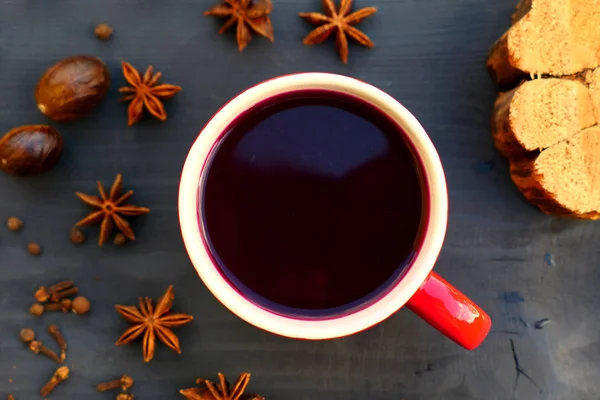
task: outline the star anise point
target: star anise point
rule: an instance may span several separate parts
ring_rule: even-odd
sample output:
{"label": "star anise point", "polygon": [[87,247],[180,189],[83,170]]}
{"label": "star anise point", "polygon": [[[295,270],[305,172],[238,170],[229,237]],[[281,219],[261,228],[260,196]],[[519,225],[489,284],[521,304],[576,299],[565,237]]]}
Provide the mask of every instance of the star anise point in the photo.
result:
{"label": "star anise point", "polygon": [[367,47],[371,48],[375,45],[368,36],[353,26],[361,21],[377,12],[377,8],[373,7],[367,7],[349,14],[352,4],[352,0],[341,0],[339,10],[336,9],[333,0],[323,0],[323,5],[325,10],[325,14],[313,12],[299,14],[300,17],[315,25],[320,25],[307,35],[303,41],[304,45],[313,45],[321,43],[325,40],[336,30],[336,46],[342,61],[345,65],[348,60],[348,36],[360,44]]}
{"label": "star anise point", "polygon": [[116,305],[115,308],[126,320],[134,325],[126,330],[117,341],[114,345],[118,346],[129,343],[139,337],[143,337],[143,357],[145,362],[150,362],[153,358],[156,345],[156,337],[167,346],[179,354],[182,354],[181,350],[179,340],[170,328],[177,327],[188,323],[193,320],[193,316],[181,313],[177,314],[168,314],[171,308],[174,300],[173,286],[170,285],[165,294],[158,299],[155,307],[150,297],[140,298],[138,307],[132,306],[128,306]]}
{"label": "star anise point", "polygon": [[159,71],[153,74],[153,67],[149,65],[143,76],[129,63],[122,61],[122,71],[125,78],[130,85],[119,89],[120,92],[126,94],[120,101],[131,101],[128,110],[128,126],[131,126],[138,122],[143,116],[144,108],[155,117],[162,121],[167,120],[167,114],[161,100],[169,99],[182,90],[180,86],[162,83],[157,84],[162,75]]}
{"label": "star anise point", "polygon": [[274,36],[273,27],[269,15],[272,9],[272,4],[271,0],[258,0],[254,1],[240,0],[223,0],[223,3],[215,6],[204,12],[204,16],[215,16],[227,19],[219,30],[220,35],[237,23],[236,37],[239,52],[243,51],[247,46],[252,37],[251,30],[260,35],[274,42]]}
{"label": "star anise point", "polygon": [[242,373],[234,385],[230,386],[222,373],[218,373],[219,384],[200,378],[195,382],[200,386],[196,388],[184,389],[180,390],[180,393],[189,400],[265,400],[262,396],[254,394],[247,394],[245,392],[250,380],[250,373]]}
{"label": "star anise point", "polygon": [[75,191],[75,195],[82,201],[89,206],[98,209],[76,223],[75,226],[79,227],[101,222],[98,245],[101,246],[107,241],[111,234],[114,226],[126,236],[132,240],[136,239],[130,224],[120,215],[127,216],[136,216],[146,214],[150,212],[149,208],[121,204],[134,194],[130,191],[121,197],[122,187],[122,175],[118,174],[111,188],[109,196],[106,192],[102,183],[98,180],[97,185],[100,196],[90,195]]}

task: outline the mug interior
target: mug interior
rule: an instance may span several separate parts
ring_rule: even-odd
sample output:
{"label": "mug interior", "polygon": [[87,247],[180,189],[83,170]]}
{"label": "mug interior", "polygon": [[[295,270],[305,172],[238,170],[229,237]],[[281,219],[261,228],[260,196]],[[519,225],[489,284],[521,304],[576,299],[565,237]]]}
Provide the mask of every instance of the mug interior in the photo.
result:
{"label": "mug interior", "polygon": [[[311,339],[321,339],[342,336],[362,330],[383,320],[403,306],[428,276],[440,251],[446,226],[447,198],[444,176],[439,158],[424,130],[412,115],[395,100],[383,92],[365,83],[343,76],[318,73],[308,73],[281,77],[260,84],[246,91],[224,106],[205,127],[192,147],[185,164],[180,187],[179,208],[181,228],[188,253],[201,278],[217,298],[232,311],[245,320],[263,329],[286,336]],[[339,93],[369,103],[396,123],[404,134],[404,140],[415,155],[415,165],[422,173],[422,197],[425,201],[420,233],[412,259],[401,269],[370,295],[345,306],[321,311],[293,309],[277,305],[240,288],[240,283],[220,268],[206,238],[206,233],[197,219],[201,212],[202,190],[210,161],[231,124],[242,114],[273,97],[286,93],[313,89]]]}

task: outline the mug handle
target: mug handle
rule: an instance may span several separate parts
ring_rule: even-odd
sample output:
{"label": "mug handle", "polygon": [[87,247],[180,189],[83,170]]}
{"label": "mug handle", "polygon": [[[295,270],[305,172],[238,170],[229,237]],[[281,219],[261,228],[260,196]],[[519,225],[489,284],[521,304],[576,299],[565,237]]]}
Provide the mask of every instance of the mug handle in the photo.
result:
{"label": "mug handle", "polygon": [[418,290],[408,302],[407,307],[416,314],[451,340],[469,350],[473,350],[484,341],[491,327],[491,319],[481,308],[436,273],[432,272]]}

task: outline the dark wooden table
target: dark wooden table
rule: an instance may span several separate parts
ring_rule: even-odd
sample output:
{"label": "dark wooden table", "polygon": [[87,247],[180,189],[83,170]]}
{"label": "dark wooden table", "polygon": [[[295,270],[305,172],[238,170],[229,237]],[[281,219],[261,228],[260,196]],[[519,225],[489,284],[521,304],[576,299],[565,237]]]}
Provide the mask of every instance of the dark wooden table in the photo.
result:
{"label": "dark wooden table", "polygon": [[[17,336],[21,327],[34,327],[47,342],[45,328],[50,322],[60,324],[68,340],[72,379],[49,397],[59,399],[114,398],[94,391],[94,384],[126,372],[136,378],[135,393],[138,399],[179,399],[178,389],[193,386],[197,376],[212,378],[221,370],[233,378],[243,371],[253,372],[251,389],[272,400],[381,400],[544,399],[597,400],[600,395],[600,290],[600,224],[547,217],[529,205],[510,181],[506,162],[494,151],[489,134],[489,119],[496,90],[483,65],[488,47],[506,28],[516,0],[358,0],[357,6],[377,5],[380,13],[361,24],[378,46],[371,51],[352,44],[348,66],[339,63],[333,41],[310,49],[300,43],[311,27],[296,16],[297,12],[319,10],[319,0],[276,0],[274,9],[275,45],[256,37],[242,55],[237,52],[233,34],[217,36],[221,21],[201,15],[213,0],[55,0],[51,1],[1,0],[0,11],[0,132],[19,125],[48,122],[36,109],[33,95],[36,83],[45,69],[63,57],[83,53],[98,55],[108,63],[114,80],[109,96],[91,117],[59,127],[67,142],[61,163],[43,177],[16,179],[0,173],[0,220],[16,214],[27,224],[18,235],[0,228],[0,397],[12,392],[18,400],[33,399],[57,365],[24,349]],[[177,209],[178,178],[188,149],[207,119],[232,97],[252,84],[274,76],[301,71],[324,71],[349,75],[370,82],[393,95],[419,117],[438,149],[447,173],[451,207],[447,240],[436,270],[485,308],[495,321],[490,337],[477,351],[469,352],[459,348],[405,309],[380,325],[352,337],[324,342],[295,341],[265,333],[241,321],[217,302],[200,281],[185,252],[179,232]],[[67,239],[71,225],[89,211],[72,193],[76,191],[94,193],[97,178],[109,185],[118,171],[124,174],[126,188],[136,189],[135,202],[153,209],[151,214],[134,221],[139,240],[124,247],[96,247],[96,232],[85,245],[76,247]],[[178,330],[184,354],[180,356],[161,346],[152,364],[143,363],[139,344],[116,348],[113,344],[128,325],[113,309],[115,303],[134,304],[138,296],[159,296],[171,282],[176,286],[176,309],[193,314],[196,321]],[[128,129],[125,105],[119,103],[117,90],[124,82],[119,70],[122,59],[141,69],[151,64],[164,73],[164,82],[182,85],[185,90],[167,103],[168,123],[146,120]],[[37,286],[70,277],[93,302],[93,311],[87,318],[54,313],[35,320],[27,311]],[[116,28],[111,42],[96,41],[91,30],[101,21]],[[43,246],[44,254],[35,259],[25,251],[28,241],[37,241]],[[542,318],[552,319],[541,331],[533,325]]]}

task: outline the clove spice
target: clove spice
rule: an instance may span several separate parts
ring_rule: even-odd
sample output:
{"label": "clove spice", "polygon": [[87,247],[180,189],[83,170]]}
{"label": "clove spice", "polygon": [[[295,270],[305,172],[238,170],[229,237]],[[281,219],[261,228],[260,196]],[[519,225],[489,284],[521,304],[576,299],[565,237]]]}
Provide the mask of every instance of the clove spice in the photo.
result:
{"label": "clove spice", "polygon": [[90,301],[86,298],[82,296],[77,296],[72,302],[72,310],[74,314],[81,315],[87,314],[90,311],[91,305]]}
{"label": "clove spice", "polygon": [[123,374],[121,378],[114,380],[98,384],[96,387],[97,391],[102,392],[106,391],[120,388],[125,391],[132,387],[134,383],[133,378],[124,374]]}
{"label": "clove spice", "polygon": [[31,305],[29,311],[32,315],[37,317],[41,316],[44,312],[44,306],[38,303],[35,303]]}
{"label": "clove spice", "polygon": [[50,297],[50,301],[56,303],[58,303],[64,298],[78,294],[78,288],[76,287],[71,287],[71,288],[56,292],[53,293]]}
{"label": "clove spice", "polygon": [[33,341],[35,340],[35,333],[32,329],[28,328],[22,328],[20,332],[20,338],[23,343],[28,344]]}
{"label": "clove spice", "polygon": [[58,326],[52,324],[48,326],[48,333],[56,340],[61,352],[60,357],[61,361],[64,361],[66,358],[67,344]]}
{"label": "clove spice", "polygon": [[70,299],[62,299],[60,303],[62,311],[65,312],[70,311],[72,308],[72,300]]}
{"label": "clove spice", "polygon": [[50,380],[40,391],[41,396],[44,397],[48,396],[55,388],[58,384],[68,379],[70,371],[67,366],[60,366],[54,373]]}
{"label": "clove spice", "polygon": [[30,243],[29,243],[27,248],[29,253],[34,256],[37,256],[41,254],[41,247],[39,244],[32,242]]}
{"label": "clove spice", "polygon": [[123,233],[119,232],[115,235],[115,237],[113,243],[118,246],[120,246],[126,244],[128,239],[127,238]]}
{"label": "clove spice", "polygon": [[54,293],[68,289],[74,286],[74,282],[70,280],[66,281],[63,281],[51,286],[47,287],[41,286],[35,293],[35,298],[38,302],[42,303],[47,302]]}
{"label": "clove spice", "polygon": [[96,26],[94,32],[97,38],[105,41],[110,39],[112,35],[113,31],[113,29],[108,25],[103,23]]}
{"label": "clove spice", "polygon": [[14,232],[18,231],[22,228],[23,224],[22,220],[16,217],[9,217],[7,221],[7,225],[8,229]]}
{"label": "clove spice", "polygon": [[84,233],[79,229],[77,227],[73,227],[70,234],[70,238],[73,244],[81,244],[85,242],[86,238]]}
{"label": "clove spice", "polygon": [[57,355],[57,353],[43,345],[43,343],[39,341],[34,340],[29,343],[29,349],[35,354],[42,354],[49,358],[58,363],[62,362],[61,358]]}

